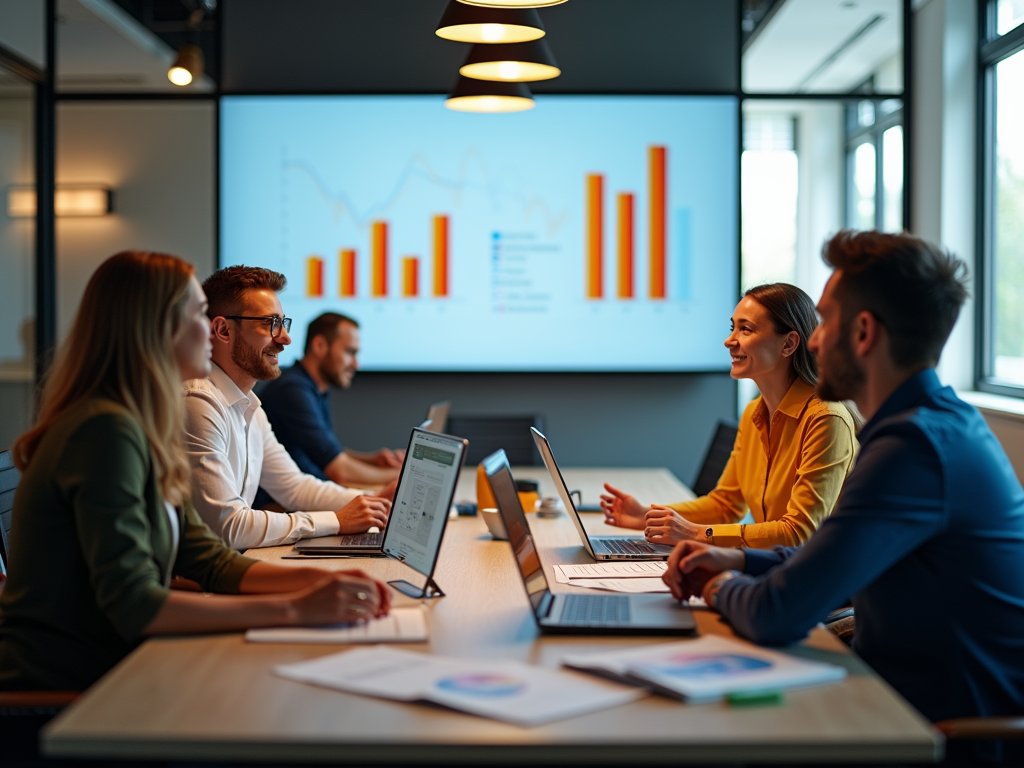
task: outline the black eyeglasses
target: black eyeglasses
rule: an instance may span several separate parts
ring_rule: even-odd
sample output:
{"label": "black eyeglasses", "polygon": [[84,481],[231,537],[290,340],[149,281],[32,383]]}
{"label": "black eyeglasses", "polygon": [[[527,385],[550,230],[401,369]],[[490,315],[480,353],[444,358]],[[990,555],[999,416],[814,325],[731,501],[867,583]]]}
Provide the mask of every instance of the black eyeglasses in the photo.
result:
{"label": "black eyeglasses", "polygon": [[283,318],[278,316],[223,316],[227,319],[244,320],[260,320],[270,324],[271,337],[275,337],[279,336],[282,330],[289,333],[292,323],[292,319],[287,317]]}

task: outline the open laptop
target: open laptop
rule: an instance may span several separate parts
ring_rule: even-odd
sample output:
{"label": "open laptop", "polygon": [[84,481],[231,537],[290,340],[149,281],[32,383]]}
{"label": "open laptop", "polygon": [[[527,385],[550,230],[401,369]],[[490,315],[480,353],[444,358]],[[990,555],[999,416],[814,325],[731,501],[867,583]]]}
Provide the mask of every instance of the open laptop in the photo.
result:
{"label": "open laptop", "polygon": [[451,404],[449,400],[435,403],[431,405],[425,418],[424,424],[421,427],[435,433],[442,433],[446,430],[448,416]]}
{"label": "open laptop", "polygon": [[692,634],[696,632],[696,623],[691,611],[665,593],[620,595],[614,594],[555,594],[551,592],[521,504],[505,453],[499,450],[482,461],[504,523],[537,624],[542,632],[581,634]]}
{"label": "open laptop", "polygon": [[575,525],[584,546],[594,560],[652,560],[667,559],[672,550],[671,546],[650,544],[645,538],[622,537],[593,537],[589,536],[580,518],[579,514],[553,455],[547,438],[535,428],[530,428],[536,445],[554,483],[558,494]]}
{"label": "open laptop", "polygon": [[[329,536],[303,540],[295,544],[294,551],[302,555],[345,555],[382,556],[388,553],[387,544],[395,541],[395,551],[403,551],[414,563],[429,556],[429,547],[438,545],[453,497],[468,443],[463,439],[416,428],[412,432],[395,492],[391,513],[383,532]],[[436,532],[433,526],[439,520],[441,528]],[[405,550],[398,547],[399,540],[405,542]],[[402,529],[389,534],[394,525]],[[418,545],[422,551],[412,552]]]}

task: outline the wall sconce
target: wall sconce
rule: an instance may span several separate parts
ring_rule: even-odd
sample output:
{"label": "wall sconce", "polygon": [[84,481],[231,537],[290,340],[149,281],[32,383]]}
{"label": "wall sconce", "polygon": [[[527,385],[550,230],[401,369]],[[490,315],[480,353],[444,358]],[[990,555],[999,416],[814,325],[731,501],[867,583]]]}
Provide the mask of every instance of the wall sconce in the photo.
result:
{"label": "wall sconce", "polygon": [[203,52],[199,46],[194,44],[185,44],[179,50],[177,56],[168,71],[168,78],[174,85],[183,87],[188,85],[202,76],[205,64]]}
{"label": "wall sconce", "polygon": [[[104,216],[112,212],[112,190],[96,185],[58,185],[55,192],[54,205],[56,217],[89,217]],[[7,213],[10,218],[31,218],[37,216],[37,206],[36,191],[34,187],[12,187],[8,189],[7,202]]]}

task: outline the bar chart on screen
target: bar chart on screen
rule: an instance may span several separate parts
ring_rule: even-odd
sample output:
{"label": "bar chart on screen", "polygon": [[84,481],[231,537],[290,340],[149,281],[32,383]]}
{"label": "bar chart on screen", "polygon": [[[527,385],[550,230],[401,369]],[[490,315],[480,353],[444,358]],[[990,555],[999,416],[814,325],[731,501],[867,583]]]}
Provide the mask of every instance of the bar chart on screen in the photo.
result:
{"label": "bar chart on screen", "polygon": [[[342,312],[361,321],[365,370],[716,370],[727,367],[718,337],[699,318],[728,317],[735,299],[738,265],[735,137],[737,118],[735,101],[725,97],[547,97],[532,116],[486,121],[438,110],[430,97],[226,97],[222,119],[222,263],[256,263],[285,273],[289,286],[281,300],[299,327],[324,311]],[[499,355],[487,343],[493,337],[539,339],[538,346]],[[457,328],[459,341],[438,349],[438,328]]]}

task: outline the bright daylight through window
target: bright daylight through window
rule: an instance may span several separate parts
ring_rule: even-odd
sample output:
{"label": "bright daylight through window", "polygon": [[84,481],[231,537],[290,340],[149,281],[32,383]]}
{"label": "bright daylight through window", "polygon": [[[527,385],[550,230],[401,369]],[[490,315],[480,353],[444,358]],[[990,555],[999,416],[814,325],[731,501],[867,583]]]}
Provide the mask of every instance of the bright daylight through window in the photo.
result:
{"label": "bright daylight through window", "polygon": [[[1024,50],[995,65],[995,122],[992,274],[993,298],[993,373],[996,379],[1015,385],[1024,385],[1024,141],[1024,98]],[[1001,25],[1005,16],[1016,15],[1017,24],[1024,20],[1024,0],[1000,3],[998,18]],[[1014,6],[1004,14],[1003,9]]]}

